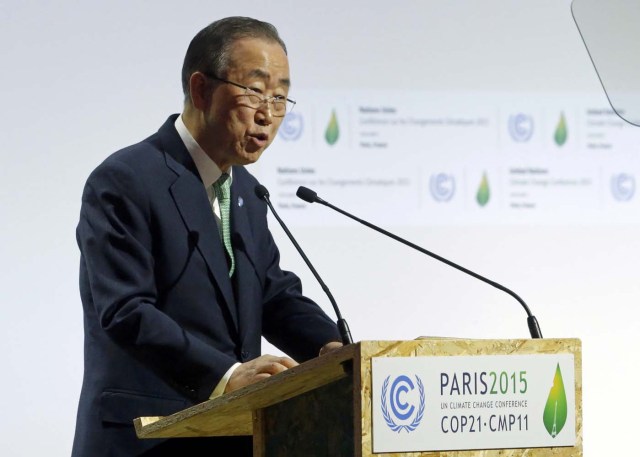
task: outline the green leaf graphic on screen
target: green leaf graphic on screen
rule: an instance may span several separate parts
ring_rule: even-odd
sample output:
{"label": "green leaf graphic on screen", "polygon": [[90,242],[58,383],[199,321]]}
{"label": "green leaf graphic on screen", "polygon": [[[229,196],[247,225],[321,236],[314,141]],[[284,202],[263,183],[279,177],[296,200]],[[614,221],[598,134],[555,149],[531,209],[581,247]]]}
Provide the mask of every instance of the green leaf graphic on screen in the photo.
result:
{"label": "green leaf graphic on screen", "polygon": [[329,145],[334,145],[338,141],[339,135],[339,128],[336,113],[333,109],[329,123],[325,132],[325,139]]}
{"label": "green leaf graphic on screen", "polygon": [[566,142],[568,135],[565,116],[564,117],[564,113],[561,113],[554,135],[554,140],[558,146],[562,146]]}
{"label": "green leaf graphic on screen", "polygon": [[562,376],[560,368],[558,363],[553,381],[553,385],[546,403],[543,415],[543,422],[549,434],[553,437],[557,436],[565,425],[567,418],[567,399]]}
{"label": "green leaf graphic on screen", "polygon": [[490,198],[490,191],[488,179],[486,173],[483,173],[482,179],[476,195],[476,200],[480,206],[485,206],[488,202]]}

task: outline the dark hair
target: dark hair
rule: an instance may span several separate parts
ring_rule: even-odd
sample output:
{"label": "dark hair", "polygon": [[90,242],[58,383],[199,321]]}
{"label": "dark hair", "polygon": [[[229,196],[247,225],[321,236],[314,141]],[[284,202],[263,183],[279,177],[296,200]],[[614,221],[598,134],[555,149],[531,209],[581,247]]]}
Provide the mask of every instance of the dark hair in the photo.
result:
{"label": "dark hair", "polygon": [[219,77],[224,77],[229,64],[229,49],[235,41],[245,38],[258,38],[278,43],[286,53],[286,46],[280,37],[276,28],[271,24],[247,17],[228,17],[214,22],[203,29],[193,38],[187,50],[182,69],[182,84],[185,100],[189,100],[189,81],[192,74],[197,71],[211,73]]}

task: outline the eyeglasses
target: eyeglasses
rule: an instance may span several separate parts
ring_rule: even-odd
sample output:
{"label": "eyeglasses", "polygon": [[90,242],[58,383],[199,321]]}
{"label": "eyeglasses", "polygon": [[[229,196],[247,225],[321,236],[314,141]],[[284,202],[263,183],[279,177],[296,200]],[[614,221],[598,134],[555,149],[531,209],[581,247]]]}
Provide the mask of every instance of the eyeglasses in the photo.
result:
{"label": "eyeglasses", "polygon": [[230,81],[218,77],[211,74],[203,73],[206,77],[244,89],[246,91],[242,96],[245,104],[254,109],[259,109],[264,105],[270,106],[270,111],[273,116],[278,117],[282,117],[293,109],[296,103],[294,100],[281,96],[262,97],[261,95],[249,87]]}

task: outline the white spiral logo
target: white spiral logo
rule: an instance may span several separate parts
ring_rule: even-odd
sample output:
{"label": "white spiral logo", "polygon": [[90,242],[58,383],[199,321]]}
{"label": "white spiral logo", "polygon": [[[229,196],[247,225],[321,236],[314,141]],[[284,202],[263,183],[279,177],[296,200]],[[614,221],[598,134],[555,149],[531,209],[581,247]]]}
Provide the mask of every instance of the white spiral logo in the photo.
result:
{"label": "white spiral logo", "polygon": [[304,123],[302,115],[295,112],[290,112],[286,114],[280,127],[278,133],[280,137],[287,141],[294,141],[300,138],[302,134],[304,127]]}
{"label": "white spiral logo", "polygon": [[[390,376],[387,376],[382,386],[381,399],[381,408],[382,414],[387,425],[392,431],[399,433],[404,430],[409,433],[415,430],[423,419],[425,407],[425,399],[424,386],[421,379],[415,375],[416,384],[414,384],[411,378],[405,375],[399,375],[391,384],[391,388],[389,393],[389,388]],[[417,406],[414,402],[407,400],[407,395],[417,387],[418,391]],[[391,413],[387,405],[387,396],[388,402],[391,407]],[[404,423],[397,423],[396,420]]]}
{"label": "white spiral logo", "polygon": [[620,173],[612,176],[610,182],[611,191],[614,198],[619,201],[628,201],[632,199],[634,195],[635,191],[635,180],[633,176],[625,173]]}
{"label": "white spiral logo", "polygon": [[531,138],[534,130],[534,121],[532,116],[522,113],[509,116],[508,125],[509,133],[516,142],[526,142]]}
{"label": "white spiral logo", "polygon": [[431,176],[430,179],[430,192],[435,201],[442,202],[447,202],[451,200],[455,193],[455,176],[444,173],[439,173]]}

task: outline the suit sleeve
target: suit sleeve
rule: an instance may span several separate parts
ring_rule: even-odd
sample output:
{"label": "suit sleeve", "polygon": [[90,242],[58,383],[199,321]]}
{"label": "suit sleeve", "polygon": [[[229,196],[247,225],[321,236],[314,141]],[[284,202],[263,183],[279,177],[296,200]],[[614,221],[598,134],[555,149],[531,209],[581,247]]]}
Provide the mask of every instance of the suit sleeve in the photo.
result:
{"label": "suit sleeve", "polygon": [[108,165],[103,164],[90,177],[85,188],[77,237],[85,267],[91,304],[100,328],[119,346],[185,395],[196,400],[206,400],[222,376],[236,361],[188,332],[158,307],[158,291],[154,273],[154,260],[151,230],[153,222],[145,186],[126,163],[111,160]]}

